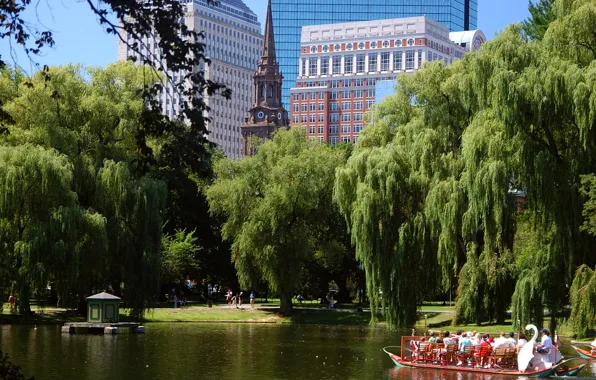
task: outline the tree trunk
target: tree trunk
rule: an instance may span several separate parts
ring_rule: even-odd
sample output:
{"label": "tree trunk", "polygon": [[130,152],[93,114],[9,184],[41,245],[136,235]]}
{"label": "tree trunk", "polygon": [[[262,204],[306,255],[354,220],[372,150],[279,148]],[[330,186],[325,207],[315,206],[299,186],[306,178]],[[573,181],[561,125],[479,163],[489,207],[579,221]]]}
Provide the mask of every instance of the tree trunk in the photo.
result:
{"label": "tree trunk", "polygon": [[30,290],[29,285],[22,285],[20,288],[18,302],[18,306],[19,314],[24,316],[28,319],[31,315],[31,311],[29,299],[30,299]]}
{"label": "tree trunk", "polygon": [[337,301],[340,303],[348,304],[352,303],[352,300],[350,296],[350,292],[347,286],[347,278],[345,277],[337,277],[336,276],[335,281],[339,289],[337,297]]}
{"label": "tree trunk", "polygon": [[285,316],[287,316],[291,314],[293,310],[292,297],[291,293],[285,293],[280,294],[280,305],[279,314]]}

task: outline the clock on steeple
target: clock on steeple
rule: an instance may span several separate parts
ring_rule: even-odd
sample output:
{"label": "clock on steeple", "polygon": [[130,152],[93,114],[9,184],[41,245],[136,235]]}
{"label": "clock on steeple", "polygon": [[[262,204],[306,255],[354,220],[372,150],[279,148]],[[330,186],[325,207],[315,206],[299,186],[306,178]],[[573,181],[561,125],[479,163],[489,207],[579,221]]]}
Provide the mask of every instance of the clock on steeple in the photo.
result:
{"label": "clock on steeple", "polygon": [[244,124],[241,129],[243,142],[243,156],[253,156],[256,152],[255,147],[251,146],[250,137],[255,136],[265,140],[270,139],[273,133],[280,128],[289,128],[289,120],[287,111],[284,109],[281,101],[282,97],[282,85],[283,77],[279,70],[279,65],[276,59],[276,54],[272,18],[271,1],[269,0],[268,5],[262,56],[259,61],[257,71],[253,77],[254,81],[254,100],[253,107],[249,110]]}

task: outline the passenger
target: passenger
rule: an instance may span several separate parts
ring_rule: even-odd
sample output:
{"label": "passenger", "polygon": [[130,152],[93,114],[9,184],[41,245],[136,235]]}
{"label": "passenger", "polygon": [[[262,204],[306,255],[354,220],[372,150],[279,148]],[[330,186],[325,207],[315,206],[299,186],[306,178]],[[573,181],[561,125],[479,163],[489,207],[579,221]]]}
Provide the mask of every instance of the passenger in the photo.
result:
{"label": "passenger", "polygon": [[445,345],[445,346],[455,344],[457,344],[456,340],[452,337],[449,331],[445,331],[444,333],[444,337],[443,342]]}
{"label": "passenger", "polygon": [[494,339],[489,335],[491,334],[487,334],[488,338],[487,338],[489,343],[492,345],[494,345],[495,341],[495,339]]}
{"label": "passenger", "polygon": [[438,338],[436,337],[436,333],[431,331],[430,334],[431,335],[429,341],[429,343],[436,343]]}
{"label": "passenger", "polygon": [[468,332],[462,336],[459,342],[459,352],[462,353],[464,352],[464,347],[473,345],[471,339],[473,336],[472,332]]}
{"label": "passenger", "polygon": [[[479,344],[477,345],[480,347],[491,347],[491,345],[489,341],[489,336],[488,334],[484,334]],[[481,356],[480,359],[481,359],[480,366],[484,368],[489,368],[488,365],[488,357],[484,356]]]}
{"label": "passenger", "polygon": [[544,328],[541,332],[542,337],[541,341],[541,345],[537,348],[537,352],[541,354],[544,362],[555,363],[555,352],[553,344],[552,339],[548,330]]}
{"label": "passenger", "polygon": [[514,337],[514,332],[510,332],[509,334],[509,338],[507,338],[507,342],[509,343],[509,347],[514,348],[516,347],[517,343],[517,342]]}
{"label": "passenger", "polygon": [[442,331],[439,335],[439,336],[436,341],[436,343],[440,344],[444,344],[444,334]]}
{"label": "passenger", "polygon": [[459,342],[462,337],[463,333],[464,334],[463,330],[457,330],[457,331],[454,338],[455,342],[455,343],[459,345]]}
{"label": "passenger", "polygon": [[480,334],[476,332],[477,333],[472,333],[474,334],[472,338],[471,337],[472,345],[476,346],[480,344],[482,340]]}
{"label": "passenger", "polygon": [[499,338],[497,338],[494,342],[494,343],[493,347],[496,349],[502,348],[506,348],[510,347],[510,343],[506,337],[504,332],[501,332]]}

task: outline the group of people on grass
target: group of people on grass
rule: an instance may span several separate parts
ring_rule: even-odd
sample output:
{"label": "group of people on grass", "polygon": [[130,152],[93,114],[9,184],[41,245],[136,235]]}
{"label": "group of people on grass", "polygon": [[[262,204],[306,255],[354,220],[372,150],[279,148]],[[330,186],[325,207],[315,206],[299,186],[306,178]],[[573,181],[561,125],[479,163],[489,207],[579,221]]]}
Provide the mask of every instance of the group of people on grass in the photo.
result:
{"label": "group of people on grass", "polygon": [[[489,368],[496,364],[500,364],[505,356],[511,359],[510,365],[514,365],[517,353],[529,342],[523,333],[519,333],[519,340],[515,340],[515,333],[511,332],[507,334],[502,332],[494,339],[489,333],[481,334],[476,331],[465,332],[460,330],[453,334],[448,331],[440,332],[431,332],[429,338],[423,338],[419,341],[411,341],[413,360],[423,359],[433,361],[440,361],[459,366],[467,365],[469,361],[473,361],[478,367]],[[557,359],[556,347],[547,329],[542,329],[541,334],[541,342],[536,348],[536,352],[541,355],[543,362],[555,363]]]}
{"label": "group of people on grass", "polygon": [[[230,288],[227,292],[226,295],[226,299],[228,306],[229,304],[231,308],[242,308],[242,298],[243,292],[240,292],[235,295]],[[255,302],[255,292],[251,290],[250,295],[250,304],[252,308],[254,308]]]}

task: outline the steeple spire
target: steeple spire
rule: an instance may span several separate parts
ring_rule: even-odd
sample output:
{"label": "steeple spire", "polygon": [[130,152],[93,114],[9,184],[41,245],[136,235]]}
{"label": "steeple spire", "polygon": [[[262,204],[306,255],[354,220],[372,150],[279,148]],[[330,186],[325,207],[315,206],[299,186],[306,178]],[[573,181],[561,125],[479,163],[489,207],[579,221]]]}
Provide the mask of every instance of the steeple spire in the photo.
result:
{"label": "steeple spire", "polygon": [[264,37],[263,46],[263,51],[261,59],[260,65],[272,65],[276,63],[276,58],[275,41],[274,34],[272,17],[271,0],[268,0],[268,6]]}

